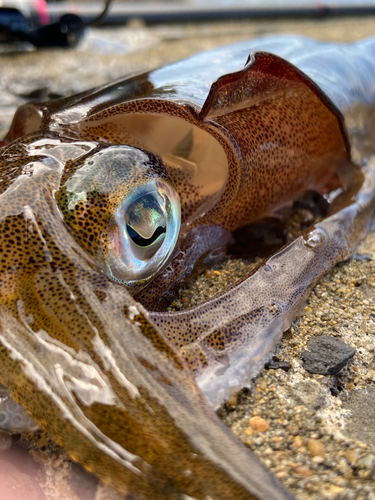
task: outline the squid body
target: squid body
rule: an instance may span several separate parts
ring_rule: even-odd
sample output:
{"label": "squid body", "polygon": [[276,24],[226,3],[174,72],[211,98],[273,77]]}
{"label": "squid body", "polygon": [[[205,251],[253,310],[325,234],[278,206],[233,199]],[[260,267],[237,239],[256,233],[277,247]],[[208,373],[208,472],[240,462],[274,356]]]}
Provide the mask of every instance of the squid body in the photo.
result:
{"label": "squid body", "polygon": [[[0,150],[0,380],[26,412],[79,462],[130,500],[212,500],[287,499],[293,496],[221,425],[207,401],[216,408],[233,388],[249,382],[255,370],[295,318],[313,283],[335,264],[349,256],[368,229],[375,198],[375,177],[366,160],[373,152],[373,123],[375,96],[375,39],[351,45],[326,44],[296,37],[274,37],[220,48],[178,63],[58,101],[24,105],[17,112]],[[341,188],[341,195],[327,217],[266,260],[247,277],[225,292],[184,312],[165,312],[165,306],[177,287],[192,273],[198,263],[226,245],[233,230],[273,213],[309,189],[327,193]]]}

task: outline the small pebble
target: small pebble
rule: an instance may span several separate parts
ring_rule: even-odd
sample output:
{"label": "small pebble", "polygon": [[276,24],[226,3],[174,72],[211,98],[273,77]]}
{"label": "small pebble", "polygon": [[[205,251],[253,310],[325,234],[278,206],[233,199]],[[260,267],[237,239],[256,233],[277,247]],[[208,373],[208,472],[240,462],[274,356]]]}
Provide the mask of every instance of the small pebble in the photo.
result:
{"label": "small pebble", "polygon": [[293,443],[296,448],[300,448],[302,445],[302,441],[300,436],[295,436],[293,442]]}
{"label": "small pebble", "polygon": [[258,416],[254,416],[249,419],[250,426],[255,430],[259,432],[264,432],[268,430],[269,428],[269,423],[265,420],[262,418]]}
{"label": "small pebble", "polygon": [[289,371],[291,367],[290,363],[289,363],[285,361],[269,361],[271,362],[266,363],[264,367],[267,370],[275,370],[282,369],[283,371],[288,372]]}
{"label": "small pebble", "polygon": [[357,460],[358,456],[356,452],[354,450],[350,449],[349,449],[345,451],[344,455],[347,460],[352,464],[355,464]]}
{"label": "small pebble", "polygon": [[285,478],[287,475],[288,474],[284,471],[280,471],[275,474],[277,478],[282,479],[280,478]]}
{"label": "small pebble", "polygon": [[344,488],[340,487],[336,485],[330,485],[328,488],[329,493],[334,494],[336,495],[344,492]]}
{"label": "small pebble", "polygon": [[265,391],[267,387],[267,382],[265,380],[261,380],[257,385],[257,389],[262,390],[260,391]]}
{"label": "small pebble", "polygon": [[326,450],[324,444],[320,441],[316,439],[310,438],[307,442],[307,446],[311,455],[314,457],[318,456],[323,457],[327,456],[326,455]]}
{"label": "small pebble", "polygon": [[301,465],[294,468],[294,470],[296,473],[301,475],[305,477],[308,477],[312,475],[312,471],[306,466],[305,465]]}
{"label": "small pebble", "polygon": [[295,425],[291,425],[288,427],[288,431],[291,435],[296,436],[299,434],[299,427]]}

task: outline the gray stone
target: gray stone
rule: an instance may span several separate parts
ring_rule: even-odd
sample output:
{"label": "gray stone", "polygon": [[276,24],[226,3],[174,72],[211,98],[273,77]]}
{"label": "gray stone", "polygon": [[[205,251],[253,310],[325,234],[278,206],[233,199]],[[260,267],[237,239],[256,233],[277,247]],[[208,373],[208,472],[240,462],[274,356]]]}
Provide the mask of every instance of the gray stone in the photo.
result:
{"label": "gray stone", "polygon": [[290,396],[298,405],[303,404],[309,409],[315,411],[325,406],[326,406],[326,396],[323,390],[320,385],[315,381],[311,380],[307,380],[301,382],[297,384],[292,388],[291,387]]}
{"label": "gray stone", "polygon": [[354,355],[356,351],[355,349],[336,337],[326,336],[320,336],[312,339],[308,342],[307,347],[309,351],[304,350],[301,354],[301,357],[303,361],[303,368],[310,373],[314,373],[326,375],[336,375],[348,362]]}
{"label": "gray stone", "polygon": [[[344,395],[343,400],[343,409],[350,410],[350,414],[344,428],[343,433],[354,439],[361,441],[370,447],[375,448],[375,387],[371,386],[367,386],[366,389],[353,390]],[[366,464],[366,468],[372,468],[375,463]]]}

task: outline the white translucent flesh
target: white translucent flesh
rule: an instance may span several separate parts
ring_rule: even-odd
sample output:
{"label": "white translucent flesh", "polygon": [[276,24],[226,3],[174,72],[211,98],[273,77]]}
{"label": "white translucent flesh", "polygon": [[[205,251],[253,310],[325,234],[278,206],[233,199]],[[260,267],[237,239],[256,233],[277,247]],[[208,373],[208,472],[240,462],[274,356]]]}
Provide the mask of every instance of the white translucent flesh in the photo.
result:
{"label": "white translucent flesh", "polygon": [[28,415],[26,413],[23,408],[12,399],[6,387],[0,386],[0,429],[12,433],[33,432],[39,428],[36,422]]}
{"label": "white translucent flesh", "polygon": [[[207,212],[218,200],[226,184],[228,176],[228,161],[222,146],[211,134],[180,118],[161,114],[152,114],[133,113],[112,116],[109,124],[108,120],[102,120],[93,123],[108,126],[114,142],[131,145],[158,154],[162,159],[179,194],[182,206],[187,205],[195,208],[186,211],[188,215],[182,222],[188,222],[200,214]],[[83,124],[83,129],[88,126]]]}

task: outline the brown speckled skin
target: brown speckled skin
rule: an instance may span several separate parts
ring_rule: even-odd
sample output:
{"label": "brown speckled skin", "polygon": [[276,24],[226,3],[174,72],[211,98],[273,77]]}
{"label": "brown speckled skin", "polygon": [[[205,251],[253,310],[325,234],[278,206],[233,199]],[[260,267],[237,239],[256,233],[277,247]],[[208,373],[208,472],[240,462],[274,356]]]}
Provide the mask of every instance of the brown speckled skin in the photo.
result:
{"label": "brown speckled skin", "polygon": [[[113,144],[129,144],[138,147],[144,146],[131,138],[131,132],[110,124],[111,118],[128,113],[160,113],[179,117],[207,131],[217,139],[225,150],[229,167],[228,182],[218,204],[202,218],[197,219],[194,225],[216,224],[231,230],[269,214],[295,196],[309,188],[337,188],[333,175],[339,164],[349,157],[348,149],[339,111],[323,97],[321,91],[300,72],[285,61],[272,55],[257,53],[244,70],[218,80],[212,87],[203,108],[199,111],[197,104],[183,107],[171,101],[145,99],[118,104],[92,115],[72,128],[79,130],[82,138]],[[185,196],[191,196],[192,192],[184,193],[177,187],[183,205]],[[220,113],[214,108],[217,100],[221,102]],[[252,89],[250,96],[244,92],[245,88]]]}
{"label": "brown speckled skin", "polygon": [[[111,126],[111,118],[122,113],[154,111],[180,117],[211,133],[221,144],[228,160],[229,178],[219,203],[191,225],[198,231],[212,223],[223,226],[220,238],[226,239],[226,231],[268,213],[308,187],[327,188],[337,185],[336,170],[350,158],[349,146],[341,112],[308,77],[278,57],[259,52],[243,71],[229,63],[229,73],[210,88],[212,80],[222,75],[215,66],[205,82],[198,74],[197,80],[206,91],[193,100],[194,83],[157,86],[157,75],[168,82],[168,68],[137,77],[127,82],[49,104],[21,107],[15,119],[5,145],[0,150],[0,291],[0,381],[8,387],[13,397],[67,450],[71,457],[131,498],[142,500],[180,500],[186,496],[200,500],[291,499],[291,495],[223,428],[203,398],[187,364],[198,371],[228,357],[228,369],[232,367],[231,355],[260,343],[266,353],[294,317],[312,283],[332,265],[349,254],[365,232],[374,203],[375,185],[372,171],[365,171],[356,199],[338,212],[263,264],[256,272],[223,295],[191,310],[177,314],[149,313],[120,284],[112,282],[99,271],[93,259],[95,242],[86,237],[81,241],[76,218],[64,221],[64,180],[84,158],[109,144],[122,143],[123,132]],[[210,55],[183,63],[175,69],[191,75],[193,67],[207,69]],[[113,183],[114,197],[126,194],[127,185]],[[221,49],[220,55],[228,61],[234,49]],[[107,208],[116,205],[110,201],[100,217],[108,217]],[[219,234],[210,228],[206,234]]]}
{"label": "brown speckled skin", "polygon": [[[1,179],[4,189],[0,206],[1,236],[0,244],[1,260],[0,338],[1,382],[8,386],[12,395],[70,454],[72,458],[121,491],[134,495],[138,499],[180,499],[182,493],[200,499],[210,496],[220,499],[284,498],[290,497],[249,454],[225,430],[207,406],[189,372],[168,343],[149,321],[146,312],[133,300],[122,286],[111,282],[93,266],[89,256],[66,231],[53,196],[63,172],[62,153],[69,147],[69,158],[77,160],[91,148],[95,151],[96,144],[63,142],[44,133],[30,136],[12,143],[2,151]],[[81,380],[88,384],[92,404],[87,404],[79,391]],[[93,390],[98,386],[102,388],[103,400]],[[257,477],[254,482],[249,471],[255,468]],[[229,449],[230,459],[225,458]],[[263,476],[264,487],[259,480]]]}

